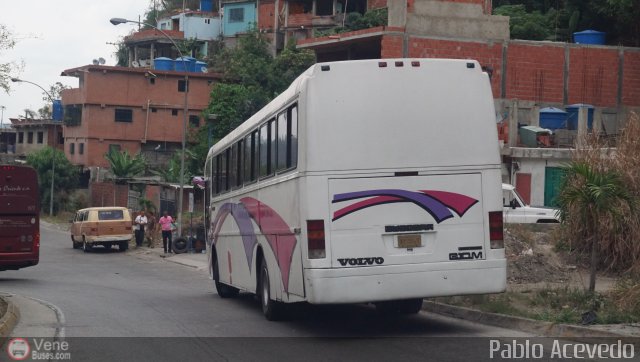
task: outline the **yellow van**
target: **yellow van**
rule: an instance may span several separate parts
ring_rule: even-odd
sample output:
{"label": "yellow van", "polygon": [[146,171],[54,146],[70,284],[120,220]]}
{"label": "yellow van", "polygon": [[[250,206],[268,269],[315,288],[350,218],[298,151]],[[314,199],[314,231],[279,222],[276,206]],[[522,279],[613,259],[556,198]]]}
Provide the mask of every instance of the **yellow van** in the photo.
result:
{"label": "yellow van", "polygon": [[128,209],[123,207],[95,207],[78,210],[72,222],[71,229],[71,237],[74,249],[81,248],[86,252],[90,251],[95,245],[102,245],[109,250],[113,245],[117,245],[120,251],[124,251],[128,249],[129,243],[132,238],[132,220],[131,215]]}

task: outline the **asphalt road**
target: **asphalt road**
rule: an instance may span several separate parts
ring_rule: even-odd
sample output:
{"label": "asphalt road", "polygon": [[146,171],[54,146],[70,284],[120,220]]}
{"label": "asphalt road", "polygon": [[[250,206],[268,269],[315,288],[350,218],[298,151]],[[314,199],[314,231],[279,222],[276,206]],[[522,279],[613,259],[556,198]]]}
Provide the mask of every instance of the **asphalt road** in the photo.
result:
{"label": "asphalt road", "polygon": [[[422,359],[427,355],[432,360],[478,360],[488,355],[488,339],[479,337],[524,337],[523,333],[425,313],[414,316],[386,318],[378,315],[374,308],[366,305],[346,306],[296,306],[289,321],[271,322],[264,320],[257,300],[251,295],[243,295],[235,299],[222,299],[217,296],[207,275],[201,271],[161,260],[135,257],[135,252],[124,253],[95,249],[90,253],[72,249],[68,233],[42,226],[41,258],[38,266],[16,271],[8,271],[0,273],[0,291],[36,298],[57,306],[65,315],[64,334],[75,354],[73,360],[111,360],[136,356],[143,360],[175,360],[186,356],[198,359],[205,357],[216,360],[262,360],[289,358],[297,360]],[[174,337],[170,338],[144,338],[140,337]]]}

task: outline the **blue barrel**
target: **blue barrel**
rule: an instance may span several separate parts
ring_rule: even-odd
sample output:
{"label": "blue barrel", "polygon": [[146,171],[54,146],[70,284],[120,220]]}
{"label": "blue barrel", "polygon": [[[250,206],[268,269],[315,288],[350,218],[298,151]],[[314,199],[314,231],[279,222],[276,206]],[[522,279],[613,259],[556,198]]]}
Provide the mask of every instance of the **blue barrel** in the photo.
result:
{"label": "blue barrel", "polygon": [[539,123],[540,127],[553,130],[558,129],[563,129],[567,127],[567,114],[564,110],[552,107],[541,108],[539,114]]}
{"label": "blue barrel", "polygon": [[187,56],[183,57],[179,57],[174,60],[175,70],[175,71],[190,72],[194,72],[195,70],[195,58]]}
{"label": "blue barrel", "polygon": [[200,11],[205,12],[213,12],[213,0],[201,0],[200,3]]}
{"label": "blue barrel", "polygon": [[52,107],[52,117],[53,121],[61,122],[63,119],[63,108],[61,100],[53,100]]}
{"label": "blue barrel", "polygon": [[163,57],[159,57],[154,59],[154,68],[155,70],[168,71],[173,71],[174,69],[174,61],[170,58]]}
{"label": "blue barrel", "polygon": [[207,63],[202,61],[196,61],[195,64],[195,72],[200,73],[205,73],[207,70]]}
{"label": "blue barrel", "polygon": [[574,104],[566,107],[567,115],[567,121],[568,129],[573,130],[577,130],[578,124],[578,118],[579,110],[582,106],[588,108],[588,114],[587,119],[588,129],[590,130],[592,129],[593,121],[594,108],[592,105],[584,104]]}
{"label": "blue barrel", "polygon": [[605,37],[606,33],[593,30],[584,30],[586,31],[577,32],[573,33],[575,43],[580,44],[605,45]]}

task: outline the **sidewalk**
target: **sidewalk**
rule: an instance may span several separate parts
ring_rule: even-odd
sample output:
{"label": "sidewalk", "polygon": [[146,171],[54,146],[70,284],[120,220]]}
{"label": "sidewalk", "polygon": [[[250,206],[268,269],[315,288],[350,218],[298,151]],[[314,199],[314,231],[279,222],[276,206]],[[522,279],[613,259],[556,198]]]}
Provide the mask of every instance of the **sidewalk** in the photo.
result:
{"label": "sidewalk", "polygon": [[17,317],[10,321],[3,321],[7,324],[2,326],[8,329],[3,335],[9,337],[20,337],[24,338],[29,337],[64,338],[65,334],[64,330],[65,318],[61,310],[55,306],[47,302],[35,298],[18,295],[10,293],[0,293],[0,297],[4,299],[11,305],[18,310]]}
{"label": "sidewalk", "polygon": [[174,254],[172,253],[164,254],[162,247],[151,248],[147,247],[140,247],[136,249],[134,248],[129,249],[129,254],[141,258],[160,258],[165,261],[193,268],[208,273],[208,258],[206,253],[190,253],[186,252],[182,254]]}

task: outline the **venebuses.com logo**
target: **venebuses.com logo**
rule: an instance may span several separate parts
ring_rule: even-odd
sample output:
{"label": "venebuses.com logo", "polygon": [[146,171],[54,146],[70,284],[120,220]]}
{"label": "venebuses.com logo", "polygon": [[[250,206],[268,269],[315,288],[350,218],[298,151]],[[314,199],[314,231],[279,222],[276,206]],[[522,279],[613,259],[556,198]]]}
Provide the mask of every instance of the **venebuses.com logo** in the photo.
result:
{"label": "venebuses.com logo", "polygon": [[35,360],[44,360],[48,361],[67,360],[71,360],[71,354],[69,351],[69,343],[66,341],[51,340],[43,338],[32,338],[31,343],[25,338],[13,338],[8,341],[6,349],[8,355],[11,360],[20,361],[28,359]]}
{"label": "venebuses.com logo", "polygon": [[29,357],[31,349],[29,343],[26,339],[22,338],[13,338],[8,342],[7,347],[7,353],[9,357],[13,360],[22,361]]}

